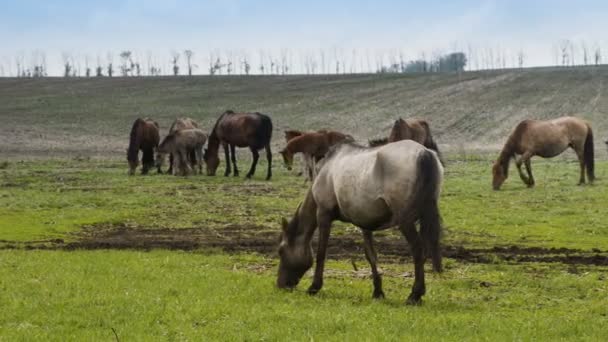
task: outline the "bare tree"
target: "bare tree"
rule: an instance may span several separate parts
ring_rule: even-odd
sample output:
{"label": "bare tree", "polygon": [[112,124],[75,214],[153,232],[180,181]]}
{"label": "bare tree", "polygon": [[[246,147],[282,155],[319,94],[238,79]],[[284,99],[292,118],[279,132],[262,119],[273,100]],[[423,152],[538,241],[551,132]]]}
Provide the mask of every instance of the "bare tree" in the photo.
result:
{"label": "bare tree", "polygon": [[132,52],[128,50],[127,50],[120,52],[120,56],[122,60],[121,71],[122,76],[129,76],[129,73],[133,71],[131,65],[133,65],[132,58]]}
{"label": "bare tree", "polygon": [[101,59],[99,55],[99,53],[96,57],[96,77],[102,77],[103,75],[103,69],[101,65]]}
{"label": "bare tree", "polygon": [[192,76],[193,67],[192,60],[194,53],[192,50],[185,50],[184,53],[186,59],[188,71],[188,76]]}
{"label": "bare tree", "polygon": [[173,74],[174,76],[178,76],[179,74],[179,67],[178,63],[180,55],[178,52],[173,52],[172,54],[172,58],[171,62],[173,66]]}
{"label": "bare tree", "polygon": [[525,55],[523,49],[520,49],[517,56],[518,60],[518,67],[521,69],[523,69],[525,60]]}
{"label": "bare tree", "polygon": [[588,65],[589,59],[589,54],[587,45],[585,41],[582,41],[581,44],[581,46],[583,54],[583,59],[584,65]]}
{"label": "bare tree", "polygon": [[568,52],[570,43],[569,40],[564,40],[560,42],[560,47],[562,62],[562,66],[566,67],[569,63],[569,57]]}
{"label": "bare tree", "polygon": [[64,77],[68,77],[72,76],[73,68],[71,57],[68,53],[64,52],[63,54],[62,52],[62,57],[64,68]]}
{"label": "bare tree", "polygon": [[113,54],[110,52],[108,52],[107,57],[108,65],[107,67],[107,71],[108,77],[113,77],[113,71],[114,73],[113,64]]}
{"label": "bare tree", "polygon": [[602,62],[602,58],[601,47],[598,45],[597,45],[595,50],[594,57],[595,65],[597,66],[601,64]]}
{"label": "bare tree", "polygon": [[85,62],[85,75],[86,77],[90,77],[91,75],[91,69],[89,63],[89,56],[87,55],[86,54],[84,58]]}

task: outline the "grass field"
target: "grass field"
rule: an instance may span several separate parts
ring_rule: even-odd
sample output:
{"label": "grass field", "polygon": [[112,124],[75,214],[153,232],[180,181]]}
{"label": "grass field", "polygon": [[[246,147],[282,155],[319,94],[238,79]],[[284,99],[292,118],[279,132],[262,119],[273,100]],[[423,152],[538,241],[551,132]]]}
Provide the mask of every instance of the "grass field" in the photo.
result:
{"label": "grass field", "polygon": [[[465,73],[461,75],[359,75],[341,76],[148,78],[0,80],[0,254],[0,340],[421,340],[608,340],[608,162],[602,138],[608,135],[608,99],[604,85],[608,67]],[[264,181],[264,159],[253,179],[198,176],[183,178],[165,175],[127,176],[125,152],[129,128],[135,116],[152,116],[165,129],[176,116],[192,116],[208,128],[220,112],[229,108],[271,113],[275,127],[273,148],[283,145],[281,129],[332,127],[355,135],[359,141],[385,135],[395,116],[428,118],[447,159],[440,206],[444,224],[443,248],[445,273],[427,273],[427,294],[421,307],[403,305],[413,282],[413,267],[405,241],[395,229],[376,233],[387,298],[380,301],[371,300],[372,285],[359,231],[348,224],[336,223],[332,231],[325,285],[316,298],[305,294],[310,275],[292,292],[275,289],[279,219],[292,215],[309,184],[284,169],[276,152],[272,181]],[[525,117],[543,118],[577,113],[591,121],[595,130],[597,183],[577,187],[578,169],[571,152],[551,160],[532,159],[537,187],[527,190],[514,169],[501,191],[491,191],[490,165],[513,123]],[[239,153],[239,167],[245,171],[249,162],[247,153]]]}
{"label": "grass field", "polygon": [[312,298],[303,292],[310,280],[306,279],[294,293],[276,290],[273,285],[277,261],[275,252],[280,216],[290,216],[308,186],[278,165],[272,182],[254,179],[194,176],[185,179],[166,175],[126,176],[125,161],[61,159],[7,163],[0,171],[0,267],[5,271],[0,279],[0,336],[6,339],[112,339],[115,330],[120,339],[226,339],[328,339],[332,340],[355,339],[565,339],[602,340],[607,338],[608,253],[607,186],[602,180],[608,172],[608,162],[598,162],[597,173],[602,179],[592,186],[576,186],[577,165],[566,160],[533,163],[538,187],[528,190],[516,177],[508,180],[502,192],[491,191],[487,156],[470,157],[465,161],[449,156],[441,205],[445,228],[446,273],[428,276],[428,291],[423,307],[405,307],[404,300],[412,283],[412,265],[403,239],[394,230],[379,234],[381,268],[385,272],[387,300],[377,302],[371,299],[371,283],[358,232],[346,224],[336,224],[331,241],[327,284],[318,297]]}

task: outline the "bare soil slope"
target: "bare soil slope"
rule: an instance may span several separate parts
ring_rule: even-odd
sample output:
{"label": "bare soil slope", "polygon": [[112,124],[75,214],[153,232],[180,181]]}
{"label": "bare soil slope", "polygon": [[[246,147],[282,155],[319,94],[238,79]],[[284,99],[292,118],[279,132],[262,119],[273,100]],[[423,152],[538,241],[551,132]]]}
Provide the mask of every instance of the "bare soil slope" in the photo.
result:
{"label": "bare soil slope", "polygon": [[274,145],[282,144],[282,130],[287,128],[314,129],[325,127],[343,130],[362,140],[385,135],[396,117],[421,117],[430,120],[441,149],[498,149],[516,122],[526,118],[549,118],[565,115],[579,115],[589,120],[594,126],[597,147],[608,134],[608,67],[582,67],[479,72],[458,74],[410,75],[259,76],[173,77],[148,78],[0,79],[0,156],[41,156],[91,154],[104,156],[122,154],[126,147],[131,124],[137,116],[149,116],[159,121],[164,133],[175,117],[189,116],[199,120],[208,130],[222,110],[259,111],[271,114],[275,125]]}

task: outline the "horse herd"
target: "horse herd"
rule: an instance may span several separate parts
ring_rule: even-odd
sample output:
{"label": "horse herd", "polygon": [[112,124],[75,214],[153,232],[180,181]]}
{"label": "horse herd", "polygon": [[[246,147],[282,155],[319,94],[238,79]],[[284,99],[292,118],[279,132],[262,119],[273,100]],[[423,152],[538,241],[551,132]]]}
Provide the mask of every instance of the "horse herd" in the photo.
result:
{"label": "horse herd", "polygon": [[[294,154],[303,153],[307,176],[313,181],[304,199],[289,221],[283,219],[279,250],[280,260],[276,285],[280,288],[294,288],[313,264],[312,238],[318,227],[319,234],[314,276],[307,293],[316,294],[323,285],[323,273],[332,222],[337,220],[353,224],[362,230],[365,255],[371,267],[374,298],[383,298],[382,281],[377,268],[377,254],[374,247],[373,232],[397,226],[408,242],[414,261],[414,282],[407,304],[419,304],[425,292],[424,265],[427,255],[431,258],[434,271],[441,272],[442,264],[440,247],[441,223],[438,201],[443,178],[443,163],[427,121],[413,119],[397,119],[387,139],[369,140],[369,147],[354,143],[352,136],[335,131],[323,130],[313,132],[285,131],[286,146],[281,152],[285,165],[291,170]],[[221,143],[225,152],[226,166],[225,175],[238,175],[234,147],[249,147],[254,158],[247,179],[254,174],[260,150],[265,149],[268,162],[267,180],[271,178],[272,154],[270,148],[272,122],[268,116],[260,113],[236,113],[228,110],[220,116],[208,137],[191,119],[179,119],[171,126],[168,136],[160,143],[157,123],[149,119],[137,119],[133,125],[127,157],[132,175],[138,163],[137,156],[139,150],[143,151],[142,174],[156,165],[160,173],[165,155],[170,154],[170,171],[175,174],[186,174],[192,169],[201,173],[204,160],[208,175],[214,175],[219,164],[218,150]],[[507,178],[510,160],[515,159],[520,178],[529,188],[535,185],[530,163],[533,156],[548,158],[557,156],[570,147],[577,153],[580,167],[579,185],[585,183],[585,173],[589,182],[595,180],[593,135],[591,127],[586,121],[573,117],[562,117],[549,121],[525,120],[519,123],[509,136],[492,169],[494,190],[498,190]],[[207,149],[202,153],[206,141]],[[527,176],[522,170],[524,164]]]}

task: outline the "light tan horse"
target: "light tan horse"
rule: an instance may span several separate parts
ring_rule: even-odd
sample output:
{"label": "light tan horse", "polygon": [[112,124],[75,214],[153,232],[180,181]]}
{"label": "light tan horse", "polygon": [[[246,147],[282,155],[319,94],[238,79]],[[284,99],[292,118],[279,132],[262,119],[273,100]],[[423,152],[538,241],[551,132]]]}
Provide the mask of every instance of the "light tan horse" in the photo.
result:
{"label": "light tan horse", "polygon": [[[280,261],[277,280],[278,288],[292,288],[296,286],[304,274],[312,267],[313,261],[311,241],[315,231],[319,227],[319,242],[313,281],[307,292],[314,295],[322,288],[324,266],[332,221],[337,220],[351,223],[362,229],[364,239],[365,255],[371,266],[374,287],[373,298],[384,298],[380,275],[377,269],[377,256],[373,244],[373,231],[398,226],[410,245],[415,265],[415,277],[412,291],[407,300],[408,304],[418,304],[425,293],[424,264],[427,253],[432,257],[434,271],[441,271],[441,255],[439,243],[441,228],[438,202],[443,176],[443,168],[434,152],[415,142],[406,140],[375,148],[366,148],[346,141],[334,147],[323,160],[321,168],[306,196],[289,222],[284,219],[279,249]],[[415,229],[419,220],[420,230]]]}
{"label": "light tan horse", "polygon": [[307,156],[311,159],[311,165],[309,168],[309,176],[311,180],[314,179],[315,173],[315,165],[319,160],[323,158],[328,151],[330,147],[345,140],[354,140],[350,135],[335,131],[322,130],[315,132],[303,133],[289,141],[284,149],[280,151],[285,165],[288,170],[292,170],[294,155],[301,153]]}
{"label": "light tan horse", "polygon": [[186,175],[190,173],[191,153],[195,155],[194,173],[198,167],[198,173],[202,175],[203,151],[203,147],[207,139],[207,135],[200,129],[195,128],[193,129],[184,129],[178,130],[166,136],[164,140],[159,144],[157,155],[157,161],[164,160],[164,155],[169,153],[174,155],[172,170],[174,175]]}
{"label": "light tan horse", "polygon": [[[171,124],[169,131],[169,135],[179,130],[196,128],[200,128],[197,122],[190,118],[178,118]],[[173,154],[169,154],[169,168],[166,173],[173,174],[173,170],[174,158]],[[196,162],[196,156],[193,150],[188,157],[190,161],[191,166],[194,167]],[[164,164],[164,160],[160,160],[160,165]]]}
{"label": "light tan horse", "polygon": [[[522,157],[516,160],[516,165],[521,179],[529,187],[533,187],[535,183],[532,173],[530,159],[534,156],[549,158],[557,156],[570,147],[576,152],[580,166],[580,172],[579,185],[585,183],[585,169],[590,183],[595,179],[594,170],[594,146],[591,126],[584,120],[574,117],[566,116],[547,121],[533,120],[525,120],[520,122],[511,133],[492,169],[493,175],[493,189],[498,190],[507,178],[510,160],[518,155]],[[521,164],[525,165],[527,175],[523,174]]]}
{"label": "light tan horse", "polygon": [[422,119],[405,119],[399,118],[394,123],[388,138],[377,139],[368,141],[371,147],[380,146],[389,143],[402,140],[413,140],[435,151],[440,159],[441,161],[441,155],[431,133],[430,127],[427,121]]}

